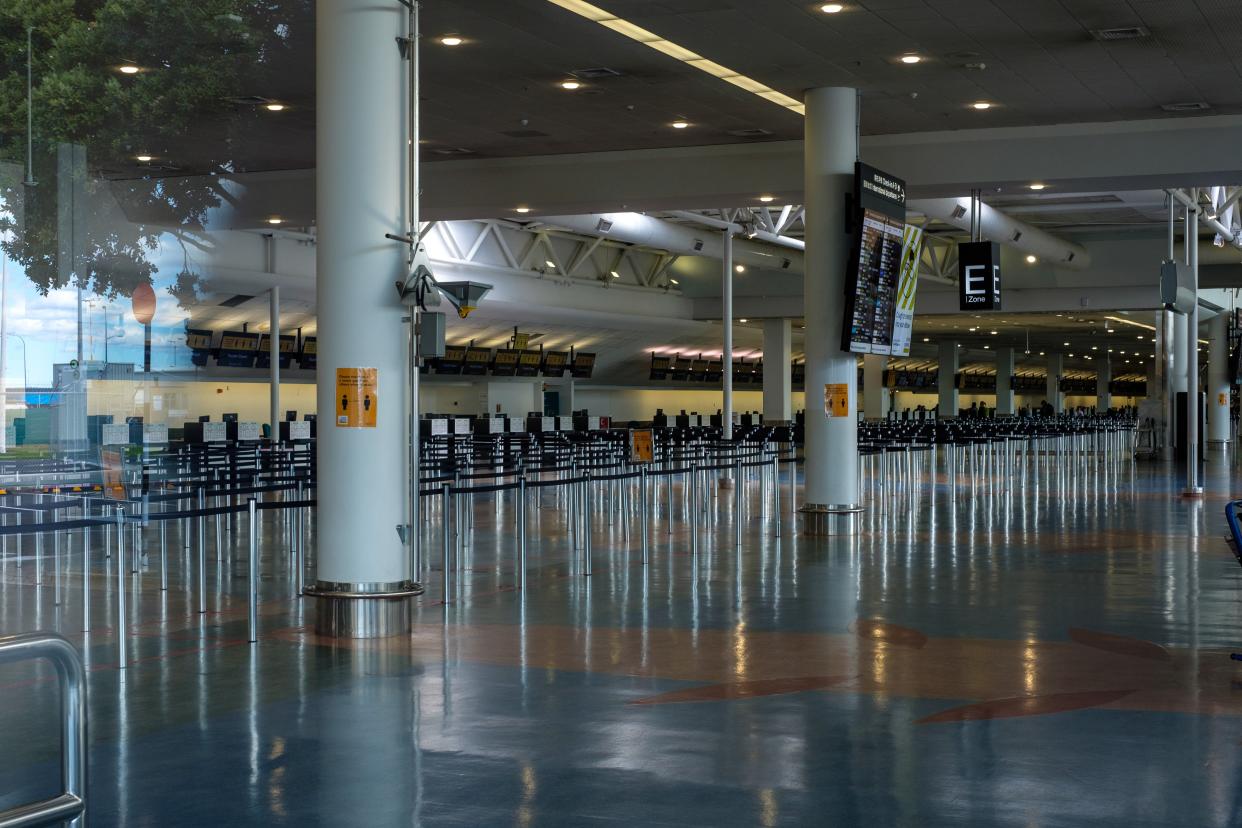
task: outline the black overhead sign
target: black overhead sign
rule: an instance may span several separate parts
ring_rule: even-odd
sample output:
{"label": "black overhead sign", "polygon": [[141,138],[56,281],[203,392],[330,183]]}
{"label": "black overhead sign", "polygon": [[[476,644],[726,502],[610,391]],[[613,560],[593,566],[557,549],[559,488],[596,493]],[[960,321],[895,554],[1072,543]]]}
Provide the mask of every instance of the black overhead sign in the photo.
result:
{"label": "black overhead sign", "polygon": [[906,201],[905,182],[859,161],[856,165],[855,184],[855,197],[857,206],[863,210],[874,210],[904,223],[906,216]]}
{"label": "black overhead sign", "polygon": [[1000,249],[998,244],[993,242],[971,242],[958,244],[959,272],[959,295],[960,309],[964,311],[1001,310],[1000,261]]}

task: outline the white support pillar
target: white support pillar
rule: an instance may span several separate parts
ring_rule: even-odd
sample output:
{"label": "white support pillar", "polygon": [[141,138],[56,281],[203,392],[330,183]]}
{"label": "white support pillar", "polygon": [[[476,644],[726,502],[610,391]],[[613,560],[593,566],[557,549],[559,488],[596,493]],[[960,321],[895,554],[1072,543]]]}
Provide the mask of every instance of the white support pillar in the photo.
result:
{"label": "white support pillar", "polygon": [[763,418],[765,422],[789,422],[793,420],[792,409],[792,345],[791,322],[787,319],[766,319],[763,328],[763,355],[764,363],[763,386]]}
{"label": "white support pillar", "polygon": [[957,417],[959,412],[959,394],[956,384],[956,378],[959,368],[959,359],[960,351],[958,342],[951,341],[941,341],[938,345],[938,414],[939,418]]}
{"label": "white support pillar", "polygon": [[1060,353],[1048,353],[1047,358],[1047,373],[1045,397],[1055,413],[1064,413],[1064,396],[1061,391],[1060,381],[1064,371],[1064,355]]}
{"label": "white support pillar", "polygon": [[1110,357],[1106,355],[1096,358],[1097,369],[1096,394],[1097,399],[1096,408],[1098,413],[1106,413],[1112,404],[1110,386],[1112,379],[1112,370]]}
{"label": "white support pillar", "polygon": [[[405,233],[402,183],[406,166],[405,128],[406,68],[395,42],[405,36],[406,11],[399,3],[377,4],[370,0],[316,0],[316,65],[318,378],[318,530],[316,583],[307,593],[316,596],[316,629],[320,634],[359,637],[399,634],[409,630],[411,597],[419,590],[412,582],[411,561],[397,529],[405,520],[406,478],[406,419],[403,402],[407,339],[393,285],[404,277],[406,248],[384,236]],[[342,368],[375,370],[374,427],[341,424],[337,377]]]}
{"label": "white support pillar", "polygon": [[[1188,210],[1188,223],[1185,243],[1188,249],[1192,288],[1192,308],[1186,319],[1185,349],[1186,353],[1185,369],[1187,398],[1186,443],[1187,476],[1184,495],[1196,496],[1204,492],[1199,477],[1199,446],[1200,436],[1198,359],[1199,355],[1198,337],[1199,321],[1198,294],[1199,272],[1199,207]],[[1198,205],[1198,189],[1191,189],[1192,199]]]}
{"label": "white support pillar", "polygon": [[866,419],[882,419],[887,416],[889,408],[888,401],[888,392],[884,385],[884,375],[888,359],[886,355],[868,354],[863,357],[863,409]]}
{"label": "white support pillar", "polygon": [[280,438],[279,425],[281,417],[281,385],[280,360],[281,356],[280,319],[280,299],[279,286],[273,286],[270,291],[269,314],[269,363],[270,409],[271,439],[273,444],[278,443]]}
{"label": "white support pillar", "polygon": [[1228,316],[1222,312],[1209,321],[1209,351],[1207,401],[1208,427],[1208,442],[1218,446],[1226,444],[1230,441],[1230,402]]}
{"label": "white support pillar", "polygon": [[1171,388],[1174,398],[1172,404],[1176,405],[1176,394],[1187,391],[1187,374],[1186,369],[1188,362],[1186,350],[1187,342],[1187,315],[1179,313],[1173,313],[1173,366]]}
{"label": "white support pillar", "polygon": [[[805,279],[804,283],[806,375],[804,531],[808,534],[853,534],[857,529],[856,511],[861,509],[858,474],[856,363],[854,355],[841,350],[847,240],[845,229],[845,196],[851,191],[858,145],[856,131],[858,108],[857,91],[851,88],[819,88],[805,93],[804,189],[805,213]],[[827,396],[837,399],[839,390],[847,397],[844,411],[826,409]]]}
{"label": "white support pillar", "polygon": [[1009,417],[1016,415],[1015,396],[1012,386],[1012,381],[1015,365],[1015,353],[1013,347],[1002,347],[996,351],[996,370],[997,374],[996,391],[996,417]]}
{"label": "white support pillar", "polygon": [[722,356],[722,440],[732,440],[733,400],[733,373],[732,369],[733,355],[733,234],[726,230],[723,234],[722,278],[722,325],[723,331]]}

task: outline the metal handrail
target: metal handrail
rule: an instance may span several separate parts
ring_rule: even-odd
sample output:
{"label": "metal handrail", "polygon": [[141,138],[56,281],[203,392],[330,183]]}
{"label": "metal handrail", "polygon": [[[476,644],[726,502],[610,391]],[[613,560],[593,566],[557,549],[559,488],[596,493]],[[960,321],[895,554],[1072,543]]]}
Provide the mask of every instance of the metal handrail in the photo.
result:
{"label": "metal handrail", "polygon": [[61,686],[61,725],[62,793],[51,798],[14,807],[0,813],[0,828],[30,828],[66,822],[79,827],[84,825],[86,816],[87,750],[86,694],[85,671],[81,656],[68,640],[58,635],[46,633],[28,633],[0,638],[0,664],[46,658],[55,665]]}

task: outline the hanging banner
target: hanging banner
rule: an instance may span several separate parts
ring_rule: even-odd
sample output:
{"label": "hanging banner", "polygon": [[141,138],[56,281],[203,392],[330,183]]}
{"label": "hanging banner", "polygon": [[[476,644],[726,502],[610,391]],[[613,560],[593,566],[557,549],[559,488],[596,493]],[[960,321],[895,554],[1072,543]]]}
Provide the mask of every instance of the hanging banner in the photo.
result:
{"label": "hanging banner", "polygon": [[924,232],[922,227],[906,225],[903,236],[903,248],[893,327],[891,354],[895,356],[909,356],[910,350],[919,267],[924,243]]}
{"label": "hanging banner", "polygon": [[336,426],[347,428],[375,428],[378,403],[378,370],[374,368],[337,368],[336,373]]}
{"label": "hanging banner", "polygon": [[824,389],[824,409],[827,417],[849,417],[849,384],[842,383],[840,384],[825,384]]}

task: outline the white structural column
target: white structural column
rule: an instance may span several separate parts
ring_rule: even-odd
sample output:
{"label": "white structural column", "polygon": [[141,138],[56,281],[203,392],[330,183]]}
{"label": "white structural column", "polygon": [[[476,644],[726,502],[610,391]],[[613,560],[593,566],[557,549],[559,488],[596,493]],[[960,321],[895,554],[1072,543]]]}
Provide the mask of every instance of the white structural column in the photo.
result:
{"label": "white structural column", "polygon": [[1174,396],[1172,404],[1176,405],[1176,394],[1187,391],[1187,366],[1188,362],[1186,349],[1187,343],[1187,316],[1180,313],[1173,313],[1173,361],[1171,390]]}
{"label": "white structural column", "polygon": [[768,422],[792,422],[792,378],[791,374],[792,344],[791,323],[789,319],[766,319],[763,326],[763,355],[765,367],[763,378],[763,421]]}
{"label": "white structural column", "polygon": [[884,385],[884,375],[887,364],[887,355],[868,354],[863,357],[863,411],[866,419],[882,419],[888,415],[888,397],[887,390]]}
{"label": "white structural column", "polygon": [[[1199,265],[1199,241],[1198,237],[1199,211],[1198,206],[1188,211],[1188,224],[1185,242],[1189,253],[1193,307],[1187,315],[1185,341],[1186,361],[1185,365],[1187,400],[1186,441],[1187,481],[1184,494],[1193,496],[1203,492],[1199,476],[1199,452],[1200,430],[1198,361],[1199,352],[1198,339],[1199,318],[1198,299]],[[1198,204],[1198,189],[1191,189],[1192,199]]]}
{"label": "white structural column", "polygon": [[1105,413],[1111,406],[1111,397],[1110,384],[1112,380],[1112,369],[1110,357],[1106,355],[1097,358],[1096,395],[1097,399],[1096,408],[1098,413]]}
{"label": "white structural column", "polygon": [[959,360],[960,350],[957,341],[941,341],[938,346],[938,416],[942,418],[959,416],[959,392],[956,385],[956,378],[959,368]]}
{"label": "white structural column", "polygon": [[[856,358],[841,350],[847,239],[845,231],[845,196],[852,190],[857,148],[856,124],[858,109],[856,89],[835,87],[809,90],[805,96],[804,180],[806,263],[804,286],[806,374],[804,530],[809,534],[852,533],[857,529],[854,511],[859,508],[857,425]],[[825,396],[843,389],[848,399],[845,412],[827,412]]]}
{"label": "white structural column", "polygon": [[281,417],[281,381],[280,366],[281,350],[280,321],[280,299],[279,286],[273,286],[270,291],[269,312],[269,361],[270,409],[271,439],[273,443],[278,443],[280,438],[279,425]]}
{"label": "white structural column", "polygon": [[722,355],[722,439],[732,440],[733,400],[733,260],[733,237],[731,232],[726,231],[723,236],[722,279],[722,324],[723,332]]}
{"label": "white structural column", "polygon": [[1207,439],[1209,443],[1220,445],[1228,443],[1230,439],[1230,386],[1228,374],[1229,364],[1228,317],[1225,313],[1221,313],[1209,320],[1209,350],[1207,401],[1208,427]]}
{"label": "white structural column", "polygon": [[[377,4],[370,0],[318,0],[316,5],[317,153],[316,196],[317,201],[318,407],[318,532],[317,555],[317,627],[321,633],[358,636],[394,634],[409,626],[410,560],[397,529],[404,521],[406,417],[403,402],[406,365],[406,334],[393,285],[404,277],[405,247],[384,237],[404,232],[403,200],[405,67],[394,41],[405,34],[405,11],[399,3]],[[338,370],[369,369],[376,371],[375,427],[338,426]],[[390,598],[332,598],[333,594],[386,594]]]}
{"label": "white structural column", "polygon": [[1049,353],[1047,357],[1047,372],[1045,398],[1052,407],[1055,413],[1062,413],[1064,409],[1064,396],[1061,391],[1060,382],[1064,369],[1064,355],[1059,353]]}
{"label": "white structural column", "polygon": [[1012,385],[1015,363],[1015,355],[1013,347],[1002,347],[996,351],[996,416],[1001,417],[1013,416],[1016,412],[1015,405],[1015,397]]}

